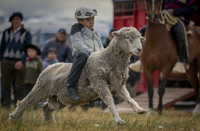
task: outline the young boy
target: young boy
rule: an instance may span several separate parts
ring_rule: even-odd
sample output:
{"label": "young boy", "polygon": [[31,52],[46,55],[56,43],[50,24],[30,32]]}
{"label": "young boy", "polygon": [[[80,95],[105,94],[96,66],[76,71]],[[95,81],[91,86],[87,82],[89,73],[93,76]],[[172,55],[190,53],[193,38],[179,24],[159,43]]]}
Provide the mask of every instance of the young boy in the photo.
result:
{"label": "young boy", "polygon": [[33,44],[29,44],[24,47],[24,52],[28,54],[27,60],[26,60],[25,64],[26,70],[25,85],[24,92],[25,90],[25,95],[27,95],[31,90],[35,84],[37,79],[39,75],[43,70],[42,60],[39,57],[39,56],[41,53],[40,49],[35,45]]}
{"label": "young boy", "polygon": [[67,80],[67,94],[69,95],[70,99],[76,101],[80,99],[76,92],[74,87],[75,87],[80,77],[81,73],[82,70],[87,61],[88,57],[94,52],[96,52],[104,48],[103,47],[101,40],[100,34],[96,32],[93,30],[94,22],[94,16],[98,15],[97,14],[97,10],[90,7],[80,7],[76,10],[75,15],[76,19],[77,18],[78,23],[77,23],[72,26],[70,35],[73,51],[72,56],[73,54],[73,65],[71,69],[70,73]]}
{"label": "young boy", "polygon": [[48,66],[58,62],[57,55],[57,50],[54,48],[49,48],[48,51],[47,58],[44,59],[43,64],[44,69],[48,67]]}

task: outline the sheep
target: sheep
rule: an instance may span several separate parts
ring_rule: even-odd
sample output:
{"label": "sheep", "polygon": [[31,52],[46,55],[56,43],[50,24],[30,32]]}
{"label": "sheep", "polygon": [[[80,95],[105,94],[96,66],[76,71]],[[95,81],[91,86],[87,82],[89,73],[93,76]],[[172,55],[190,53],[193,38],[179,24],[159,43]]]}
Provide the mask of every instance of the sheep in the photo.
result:
{"label": "sheep", "polygon": [[120,118],[113,101],[112,93],[113,94],[124,100],[130,105],[133,110],[139,114],[145,113],[144,109],[139,106],[131,97],[125,86],[128,77],[129,64],[130,58],[132,54],[140,55],[142,53],[142,49],[141,40],[145,40],[145,38],[141,36],[137,29],[133,27],[124,27],[117,31],[113,32],[114,38],[108,47],[92,54],[90,56],[87,61],[87,62],[82,71],[81,76],[75,88],[81,100],[73,101],[68,97],[66,92],[67,78],[70,72],[72,65],[71,63],[57,63],[50,66],[45,69],[39,76],[35,85],[29,94],[21,101],[17,101],[17,106],[14,112],[10,113],[9,118],[10,121],[14,120],[22,115],[25,110],[43,100],[49,98],[48,102],[44,103],[42,106],[43,113],[45,121],[51,122],[55,122],[54,116],[53,114],[54,110],[61,109],[68,105],[73,106],[87,104],[91,101],[100,97],[103,101],[108,107],[110,111],[113,116],[114,121],[119,124],[125,124],[125,121]]}

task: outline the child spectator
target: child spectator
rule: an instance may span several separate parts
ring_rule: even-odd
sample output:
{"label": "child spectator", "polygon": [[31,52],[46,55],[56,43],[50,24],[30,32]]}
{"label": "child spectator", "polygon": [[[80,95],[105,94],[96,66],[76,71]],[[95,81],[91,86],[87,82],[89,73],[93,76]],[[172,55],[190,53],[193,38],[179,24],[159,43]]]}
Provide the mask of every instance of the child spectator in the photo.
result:
{"label": "child spectator", "polygon": [[104,48],[103,47],[101,40],[101,37],[99,33],[94,31],[93,29],[94,25],[94,18],[97,14],[97,10],[90,7],[79,7],[75,12],[75,16],[77,19],[78,23],[76,23],[72,26],[70,36],[71,41],[73,50],[72,56],[73,54],[73,64],[69,75],[67,79],[67,93],[70,99],[76,101],[80,99],[76,92],[75,87],[80,77],[81,73],[82,70],[87,61],[88,57],[94,52],[96,52]]}
{"label": "child spectator", "polygon": [[57,55],[57,50],[54,48],[49,48],[48,51],[47,58],[44,59],[43,64],[44,69],[48,67],[48,66],[58,62]]}
{"label": "child spectator", "polygon": [[26,70],[25,83],[25,89],[24,87],[25,95],[27,95],[29,93],[35,84],[37,79],[39,75],[43,70],[42,60],[39,57],[39,56],[41,53],[40,49],[37,46],[33,44],[29,44],[24,47],[24,52],[28,54],[28,56],[25,63]]}

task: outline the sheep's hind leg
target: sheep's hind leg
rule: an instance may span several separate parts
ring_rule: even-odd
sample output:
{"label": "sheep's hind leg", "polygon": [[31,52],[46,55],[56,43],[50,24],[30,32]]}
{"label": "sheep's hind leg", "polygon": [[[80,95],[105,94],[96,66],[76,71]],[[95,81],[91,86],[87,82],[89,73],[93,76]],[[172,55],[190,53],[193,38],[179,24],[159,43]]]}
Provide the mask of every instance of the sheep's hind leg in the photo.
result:
{"label": "sheep's hind leg", "polygon": [[103,102],[107,105],[110,111],[113,116],[114,121],[118,124],[125,124],[125,121],[120,118],[119,115],[119,114],[116,109],[112,95],[108,87],[108,86],[105,81],[98,81],[96,85],[96,82],[95,84],[91,84],[93,87],[95,91],[99,96]]}
{"label": "sheep's hind leg", "polygon": [[[20,115],[21,117],[24,111],[32,106],[36,105],[39,102],[47,98],[48,97],[48,93],[44,94],[43,93],[43,88],[38,87],[37,83],[34,87],[32,91],[21,101],[17,101],[17,107],[16,107],[14,112],[10,113],[9,117],[9,121],[12,121],[20,117]],[[36,88],[35,86],[37,86]]]}
{"label": "sheep's hind leg", "polygon": [[115,95],[120,98],[126,101],[130,106],[130,107],[134,109],[134,111],[138,113],[138,114],[142,114],[145,113],[144,109],[139,106],[138,103],[131,98],[129,93],[126,88],[125,85],[123,86],[114,92]]}
{"label": "sheep's hind leg", "polygon": [[47,122],[51,122],[55,123],[56,122],[54,116],[53,112],[57,109],[61,109],[61,108],[65,107],[63,104],[58,101],[57,102],[57,98],[56,96],[52,96],[54,97],[50,97],[47,103],[46,101],[42,106],[43,113],[45,121]]}

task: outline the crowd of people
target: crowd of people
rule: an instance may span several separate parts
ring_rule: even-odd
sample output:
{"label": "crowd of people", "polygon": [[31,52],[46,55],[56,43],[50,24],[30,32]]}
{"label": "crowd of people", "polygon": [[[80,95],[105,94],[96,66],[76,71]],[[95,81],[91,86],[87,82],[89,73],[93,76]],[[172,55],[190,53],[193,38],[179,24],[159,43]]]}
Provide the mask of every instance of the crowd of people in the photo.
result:
{"label": "crowd of people", "polygon": [[18,12],[14,12],[9,18],[9,22],[11,22],[11,27],[7,28],[3,33],[1,41],[0,52],[0,59],[2,79],[2,85],[1,83],[2,91],[2,96],[1,103],[2,101],[2,106],[9,110],[11,103],[11,89],[14,89],[15,99],[18,100],[22,100],[31,90],[35,84],[38,77],[41,72],[50,65],[59,62],[72,62],[72,49],[69,43],[66,41],[67,37],[67,33],[64,28],[60,28],[55,36],[56,37],[46,41],[41,49],[37,45],[32,43],[32,36],[30,32],[25,29],[22,23],[23,17],[22,13]]}
{"label": "crowd of people", "polygon": [[[44,43],[41,49],[35,44],[37,43],[32,43],[32,36],[30,32],[26,29],[22,23],[23,19],[23,15],[19,12],[15,12],[10,16],[9,21],[12,26],[4,30],[1,40],[0,51],[0,59],[2,79],[2,100],[1,106],[6,109],[10,109],[11,101],[11,89],[14,89],[15,100],[22,100],[31,91],[34,86],[36,82],[38,77],[42,71],[50,65],[59,62],[64,62],[73,63],[71,71],[68,77],[68,82],[66,86],[66,92],[71,100],[78,101],[79,97],[76,93],[75,86],[79,79],[82,70],[89,56],[94,52],[96,52],[108,46],[113,37],[111,33],[118,30],[112,29],[108,38],[106,45],[103,45],[101,41],[101,37],[99,33],[93,30],[94,22],[94,18],[97,14],[97,10],[89,7],[81,7],[76,10],[75,15],[77,19],[78,23],[76,23],[72,26],[70,35],[72,46],[66,41],[68,35],[65,29],[63,28],[58,29],[58,31],[55,37],[48,40]],[[134,86],[135,82],[130,85]],[[44,102],[40,102],[40,106],[41,104]],[[92,101],[91,104],[95,104]]]}

